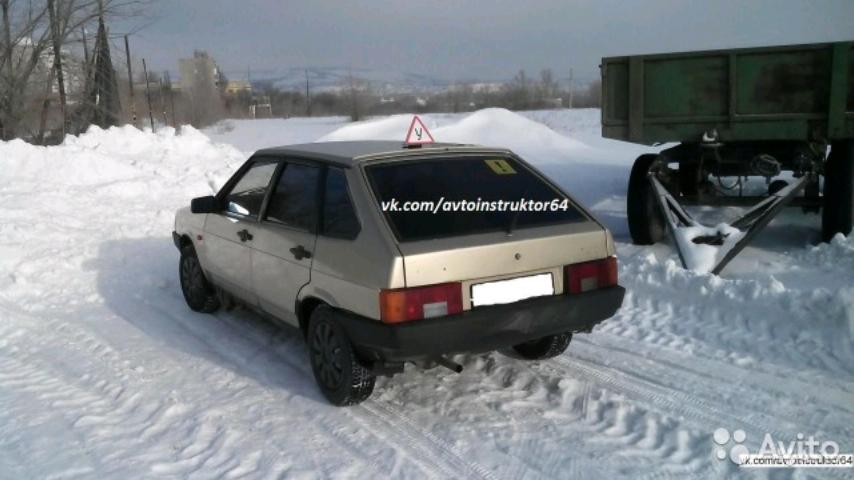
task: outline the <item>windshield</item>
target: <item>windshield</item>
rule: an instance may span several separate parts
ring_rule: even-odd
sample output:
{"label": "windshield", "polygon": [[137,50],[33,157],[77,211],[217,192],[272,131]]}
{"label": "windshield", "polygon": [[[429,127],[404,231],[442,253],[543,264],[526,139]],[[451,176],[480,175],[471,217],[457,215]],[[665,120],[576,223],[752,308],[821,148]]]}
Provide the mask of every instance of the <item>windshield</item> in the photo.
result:
{"label": "windshield", "polygon": [[462,157],[386,163],[366,167],[367,176],[381,208],[397,238],[400,242],[499,231],[511,231],[537,226],[586,221],[584,215],[560,192],[513,158],[492,156],[476,157]]}

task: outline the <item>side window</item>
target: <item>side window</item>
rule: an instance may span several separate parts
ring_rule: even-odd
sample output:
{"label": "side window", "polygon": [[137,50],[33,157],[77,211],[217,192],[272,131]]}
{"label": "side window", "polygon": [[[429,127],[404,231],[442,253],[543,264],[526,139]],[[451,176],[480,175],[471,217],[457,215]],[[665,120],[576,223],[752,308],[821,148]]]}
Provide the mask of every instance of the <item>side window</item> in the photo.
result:
{"label": "side window", "polygon": [[310,231],[314,231],[316,223],[317,211],[317,186],[321,170],[317,167],[295,163],[287,163],[284,168],[280,177],[274,188],[266,214],[267,220]]}
{"label": "side window", "polygon": [[225,197],[225,207],[228,212],[248,216],[258,216],[269,184],[277,165],[276,160],[260,160],[253,163]]}
{"label": "side window", "polygon": [[348,190],[346,176],[342,170],[330,167],[328,171],[325,186],[325,199],[323,209],[323,216],[322,235],[339,238],[352,239],[356,237],[360,228]]}

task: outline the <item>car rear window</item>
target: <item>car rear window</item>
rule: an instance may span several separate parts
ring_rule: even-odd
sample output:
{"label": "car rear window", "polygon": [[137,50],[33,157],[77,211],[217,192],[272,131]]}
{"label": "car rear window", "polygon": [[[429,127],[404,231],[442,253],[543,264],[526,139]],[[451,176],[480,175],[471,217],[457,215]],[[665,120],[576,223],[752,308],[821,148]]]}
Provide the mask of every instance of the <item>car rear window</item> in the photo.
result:
{"label": "car rear window", "polygon": [[[516,160],[506,157],[459,157],[425,160],[414,160],[379,164],[366,167],[368,179],[382,210],[397,238],[401,242],[490,232],[515,230],[539,226],[586,221],[586,217],[560,192]],[[533,202],[544,209],[536,211],[531,209]]]}

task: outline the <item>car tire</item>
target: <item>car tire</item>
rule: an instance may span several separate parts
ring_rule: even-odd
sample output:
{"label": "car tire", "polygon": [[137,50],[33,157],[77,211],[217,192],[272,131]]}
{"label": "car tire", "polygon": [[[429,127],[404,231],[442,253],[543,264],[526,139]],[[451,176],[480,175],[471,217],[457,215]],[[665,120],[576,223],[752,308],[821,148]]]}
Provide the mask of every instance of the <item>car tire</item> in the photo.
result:
{"label": "car tire", "polygon": [[194,311],[205,313],[212,313],[220,308],[220,302],[215,289],[206,278],[202,269],[198,258],[192,245],[186,245],[181,248],[181,255],[179,263],[179,277],[184,298],[188,306]]}
{"label": "car tire", "polygon": [[834,143],[825,166],[824,179],[822,217],[822,241],[829,242],[838,232],[848,236],[852,229],[852,220],[854,214],[854,175],[854,141]]}
{"label": "car tire", "polygon": [[324,397],[332,404],[338,406],[346,406],[360,403],[370,396],[374,388],[376,377],[371,371],[360,363],[355,351],[344,330],[336,320],[334,309],[321,304],[312,313],[309,325],[307,338],[310,360],[315,379]]}
{"label": "car tire", "polygon": [[561,334],[551,335],[513,346],[514,351],[524,358],[530,360],[538,360],[551,358],[559,355],[566,351],[571,341],[572,333],[563,333]]}
{"label": "car tire", "polygon": [[665,234],[665,223],[653,190],[648,178],[648,174],[653,164],[658,158],[658,154],[645,154],[637,158],[631,170],[628,187],[627,198],[627,211],[629,232],[634,243],[638,245],[650,245],[662,240]]}

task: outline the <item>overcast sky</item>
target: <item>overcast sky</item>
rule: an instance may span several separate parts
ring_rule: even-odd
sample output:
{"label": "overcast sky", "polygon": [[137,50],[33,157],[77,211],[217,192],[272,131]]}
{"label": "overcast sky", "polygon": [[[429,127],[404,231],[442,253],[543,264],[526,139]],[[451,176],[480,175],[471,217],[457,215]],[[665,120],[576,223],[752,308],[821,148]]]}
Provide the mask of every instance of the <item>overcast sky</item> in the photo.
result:
{"label": "overcast sky", "polygon": [[190,56],[194,49],[206,49],[232,78],[240,78],[239,72],[303,66],[343,66],[424,74],[447,80],[507,79],[522,67],[532,74],[551,67],[559,77],[566,77],[571,67],[582,81],[597,76],[600,57],[612,55],[844,40],[854,40],[854,0],[621,0],[437,0],[427,1],[377,0],[157,0],[150,13],[151,24],[131,38],[134,57],[146,57],[153,70],[177,70],[177,58]]}

